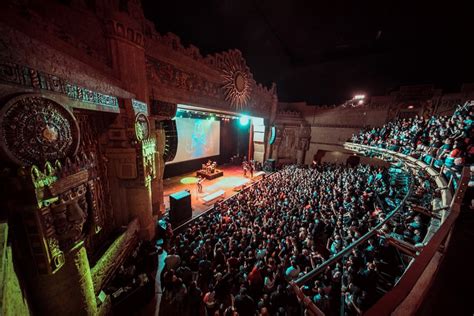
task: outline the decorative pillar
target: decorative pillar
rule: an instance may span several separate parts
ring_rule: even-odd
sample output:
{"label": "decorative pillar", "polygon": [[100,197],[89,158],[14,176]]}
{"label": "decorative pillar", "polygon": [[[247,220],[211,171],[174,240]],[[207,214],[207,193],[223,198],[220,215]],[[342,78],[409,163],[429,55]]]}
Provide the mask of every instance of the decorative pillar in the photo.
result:
{"label": "decorative pillar", "polygon": [[151,184],[152,196],[152,200],[153,214],[161,217],[165,212],[165,206],[163,192],[163,177],[165,165],[165,162],[163,158],[163,154],[165,146],[165,134],[163,129],[155,129],[156,149],[155,155],[156,171],[156,177],[152,180]]}
{"label": "decorative pillar", "polygon": [[275,160],[276,161],[278,161],[278,155],[279,149],[281,142],[281,137],[276,137],[275,141],[272,146],[272,153],[271,158]]}
{"label": "decorative pillar", "polygon": [[149,136],[151,130],[148,118],[148,83],[146,73],[146,62],[143,29],[144,17],[138,2],[125,0],[120,11],[110,12],[106,27],[112,67],[123,84],[125,89],[135,94],[137,100],[124,100],[124,111],[120,114],[115,123],[116,133],[122,141],[110,144],[108,151],[110,163],[115,169],[116,178],[113,195],[124,195],[121,199],[123,203],[115,203],[124,219],[129,221],[136,217],[140,224],[140,236],[144,239],[151,239],[154,235],[154,221],[153,217],[151,183],[155,175],[155,162],[156,141]]}
{"label": "decorative pillar", "polygon": [[309,148],[310,141],[311,135],[311,130],[310,126],[300,125],[300,127],[298,131],[298,136],[299,138],[297,146],[297,151],[296,156],[297,164],[304,164],[305,162],[305,157],[306,153]]}

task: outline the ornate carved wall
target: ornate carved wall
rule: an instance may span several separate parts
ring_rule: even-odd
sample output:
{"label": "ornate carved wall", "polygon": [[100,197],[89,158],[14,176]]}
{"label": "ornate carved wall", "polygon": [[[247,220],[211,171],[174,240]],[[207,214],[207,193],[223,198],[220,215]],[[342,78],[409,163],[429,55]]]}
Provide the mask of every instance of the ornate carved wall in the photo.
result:
{"label": "ornate carved wall", "polygon": [[[92,279],[89,262],[100,262],[104,244],[109,242],[117,228],[134,223],[140,237],[148,239],[154,235],[154,219],[164,211],[163,194],[163,178],[165,137],[159,121],[174,117],[178,103],[201,106],[212,109],[244,113],[265,118],[270,126],[275,118],[277,103],[276,87],[266,88],[256,82],[240,51],[234,50],[203,57],[195,46],[183,47],[177,35],[156,33],[152,23],[145,20],[139,0],[123,0],[70,1],[67,5],[55,0],[7,1],[0,12],[0,143],[1,210],[7,215],[15,242],[13,251],[21,263],[20,271],[31,278],[26,290],[30,293],[32,311],[41,314],[97,313],[95,294],[101,290],[91,286],[104,283]],[[116,268],[107,266],[99,276],[106,281]],[[261,157],[268,156],[266,144],[260,144]],[[298,137],[290,146],[301,147]]]}
{"label": "ornate carved wall", "polygon": [[305,159],[305,154],[309,146],[311,138],[311,129],[308,123],[303,118],[299,112],[293,111],[281,111],[276,113],[276,118],[274,123],[276,128],[276,136],[275,141],[271,148],[272,148],[271,158],[275,159],[280,163],[294,163],[303,164]]}

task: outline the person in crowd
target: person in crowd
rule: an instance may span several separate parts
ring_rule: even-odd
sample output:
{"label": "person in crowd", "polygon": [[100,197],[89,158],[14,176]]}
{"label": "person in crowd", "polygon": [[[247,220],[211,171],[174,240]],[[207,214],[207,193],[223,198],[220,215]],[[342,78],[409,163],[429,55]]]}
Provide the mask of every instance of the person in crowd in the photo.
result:
{"label": "person in crowd", "polygon": [[[197,310],[199,293],[205,293],[199,303],[208,316],[229,311],[232,306],[237,314],[254,315],[259,312],[271,315],[297,315],[300,307],[294,292],[288,289],[289,283],[322,264],[326,260],[359,238],[384,218],[385,211],[374,207],[376,194],[382,199],[398,192],[388,181],[389,176],[386,170],[364,165],[350,167],[332,164],[318,164],[312,169],[288,166],[229,199],[215,206],[213,211],[202,216],[171,238],[168,255],[165,260],[164,285],[173,304],[184,301],[193,302],[193,311]],[[326,280],[321,285],[317,302],[325,309],[334,304],[334,297],[341,295],[342,267],[330,272]],[[352,256],[359,270],[366,268],[361,260],[374,258],[365,250]]]}

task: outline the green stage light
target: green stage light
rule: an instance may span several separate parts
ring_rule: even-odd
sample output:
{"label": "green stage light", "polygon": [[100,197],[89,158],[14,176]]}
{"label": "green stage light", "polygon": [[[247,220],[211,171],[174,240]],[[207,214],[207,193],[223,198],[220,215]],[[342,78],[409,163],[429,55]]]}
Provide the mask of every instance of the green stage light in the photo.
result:
{"label": "green stage light", "polygon": [[239,122],[241,126],[245,126],[248,125],[249,121],[249,118],[246,116],[242,116],[241,118],[240,116]]}
{"label": "green stage light", "polygon": [[194,184],[198,182],[198,178],[196,177],[185,177],[180,180],[181,185],[182,184]]}

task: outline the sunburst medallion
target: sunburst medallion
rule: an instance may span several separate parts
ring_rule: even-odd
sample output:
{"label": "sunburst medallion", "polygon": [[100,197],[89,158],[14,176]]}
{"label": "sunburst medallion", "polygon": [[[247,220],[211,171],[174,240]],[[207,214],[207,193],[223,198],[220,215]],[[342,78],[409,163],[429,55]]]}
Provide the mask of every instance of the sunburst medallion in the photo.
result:
{"label": "sunburst medallion", "polygon": [[251,90],[251,75],[245,61],[238,52],[233,52],[225,55],[223,69],[225,100],[230,102],[231,106],[238,110],[240,110],[246,105],[250,98]]}

